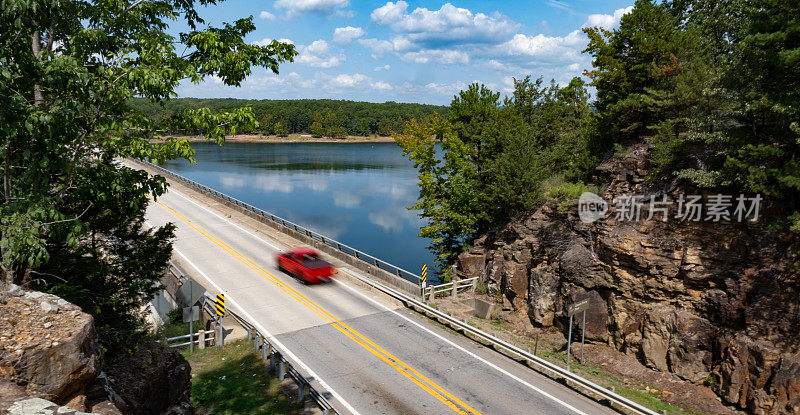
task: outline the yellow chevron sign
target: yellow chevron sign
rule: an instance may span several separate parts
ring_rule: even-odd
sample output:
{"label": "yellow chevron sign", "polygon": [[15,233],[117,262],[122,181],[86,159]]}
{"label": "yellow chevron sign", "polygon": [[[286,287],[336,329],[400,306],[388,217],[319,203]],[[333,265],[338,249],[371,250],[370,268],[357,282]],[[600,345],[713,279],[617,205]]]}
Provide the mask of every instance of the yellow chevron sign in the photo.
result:
{"label": "yellow chevron sign", "polygon": [[422,268],[421,277],[421,282],[424,283],[426,282],[427,278],[427,270],[428,268],[426,264],[423,264]]}
{"label": "yellow chevron sign", "polygon": [[225,315],[225,307],[224,294],[218,294],[216,298],[215,304],[216,310],[216,314],[221,317]]}

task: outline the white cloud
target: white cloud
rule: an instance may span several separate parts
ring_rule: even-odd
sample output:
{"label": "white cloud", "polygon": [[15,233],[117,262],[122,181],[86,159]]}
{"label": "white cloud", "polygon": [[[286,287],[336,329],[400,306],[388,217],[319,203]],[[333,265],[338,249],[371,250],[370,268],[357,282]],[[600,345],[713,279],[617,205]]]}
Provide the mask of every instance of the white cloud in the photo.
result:
{"label": "white cloud", "polygon": [[341,15],[346,16],[351,15],[343,9],[349,5],[349,0],[277,0],[274,4],[275,9],[285,9],[287,13],[287,17],[295,17],[303,14],[312,13],[321,14],[327,16]]}
{"label": "white cloud", "polygon": [[384,70],[387,71],[392,67],[388,64],[385,64],[387,65],[375,67],[374,70],[375,72],[384,71]]}
{"label": "white cloud", "polygon": [[371,19],[378,24],[390,26],[394,32],[401,34],[411,42],[423,44],[429,48],[435,48],[443,44],[494,43],[508,39],[520,28],[519,24],[498,13],[494,13],[490,16],[483,13],[473,13],[467,9],[456,7],[449,3],[445,4],[438,10],[430,10],[426,8],[417,8],[410,13],[406,13],[408,4],[403,1],[399,1],[395,3],[389,2],[372,12]]}
{"label": "white cloud", "polygon": [[363,46],[373,51],[372,58],[377,59],[386,53],[393,52],[398,53],[409,50],[414,46],[408,39],[401,37],[394,37],[391,41],[372,38],[364,39],[359,39],[358,42]]}
{"label": "white cloud", "polygon": [[454,95],[459,92],[467,88],[467,84],[461,81],[458,81],[450,83],[430,83],[424,86],[428,89],[433,91],[438,94],[445,95]]}
{"label": "white cloud", "polygon": [[540,35],[530,36],[522,34],[517,34],[510,40],[504,44],[500,45],[500,49],[506,51],[509,56],[522,55],[540,59],[570,60],[575,61],[579,56],[587,41],[586,37],[580,30],[576,30],[563,37]]}
{"label": "white cloud", "polygon": [[571,11],[571,7],[566,3],[562,1],[556,0],[547,0],[547,4],[552,7],[568,11]]}
{"label": "white cloud", "polygon": [[369,78],[364,75],[359,73],[351,74],[340,74],[330,79],[330,83],[334,86],[339,87],[350,88],[358,86],[364,84]]}
{"label": "white cloud", "polygon": [[[267,46],[272,43],[273,39],[269,38],[264,38],[263,40],[257,41],[252,42],[252,44],[260,46]],[[284,38],[280,39],[277,39],[278,42],[292,44],[293,46],[294,42],[292,40]]]}
{"label": "white cloud", "polygon": [[374,10],[371,14],[371,19],[380,24],[389,24],[398,20],[402,17],[409,4],[401,0],[395,3],[391,2],[387,2],[384,6]]}
{"label": "white cloud", "polygon": [[417,52],[406,52],[401,58],[405,61],[421,64],[431,62],[435,62],[445,64],[453,64],[457,63],[468,64],[470,59],[468,54],[464,52],[453,50],[429,50],[425,49]]}
{"label": "white cloud", "polygon": [[618,9],[614,11],[613,15],[603,14],[593,14],[589,15],[585,24],[584,27],[591,27],[598,26],[610,30],[618,25],[623,15],[630,13],[633,9],[633,5],[623,9]]}
{"label": "white cloud", "polygon": [[317,40],[308,45],[299,45],[297,48],[299,54],[295,60],[295,62],[313,67],[322,68],[329,68],[338,66],[346,60],[346,58],[343,54],[335,55],[329,55],[330,48],[329,44],[324,40]]}
{"label": "white cloud", "polygon": [[333,41],[337,43],[344,44],[348,44],[353,40],[362,37],[366,32],[360,27],[345,26],[347,27],[339,27],[334,30]]}
{"label": "white cloud", "polygon": [[380,90],[391,90],[394,88],[389,84],[383,81],[379,81],[371,84],[370,85],[373,89]]}
{"label": "white cloud", "polygon": [[571,64],[566,68],[570,71],[579,71],[580,69],[580,64],[576,63],[572,63],[574,64]]}
{"label": "white cloud", "polygon": [[261,19],[270,20],[275,20],[276,18],[277,17],[273,14],[269,12],[265,11],[261,11],[259,15],[259,16]]}

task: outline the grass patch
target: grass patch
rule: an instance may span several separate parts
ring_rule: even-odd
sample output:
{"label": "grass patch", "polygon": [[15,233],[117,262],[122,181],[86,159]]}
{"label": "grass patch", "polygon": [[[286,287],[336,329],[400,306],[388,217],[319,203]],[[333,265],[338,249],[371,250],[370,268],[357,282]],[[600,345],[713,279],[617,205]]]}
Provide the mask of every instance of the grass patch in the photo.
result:
{"label": "grass patch", "polygon": [[668,415],[702,415],[702,413],[691,410],[691,409],[669,404],[661,400],[656,396],[641,390],[621,386],[616,388],[616,392],[620,395],[644,406],[650,409],[660,413],[665,410]]}
{"label": "grass patch", "polygon": [[223,348],[215,347],[197,350],[191,356],[186,350],[182,352],[192,366],[192,399],[199,414],[251,415],[260,414],[266,415],[275,414],[301,414],[304,403],[294,403],[290,397],[281,393],[279,379],[269,372],[268,367],[253,350],[252,343],[243,339],[226,344]]}

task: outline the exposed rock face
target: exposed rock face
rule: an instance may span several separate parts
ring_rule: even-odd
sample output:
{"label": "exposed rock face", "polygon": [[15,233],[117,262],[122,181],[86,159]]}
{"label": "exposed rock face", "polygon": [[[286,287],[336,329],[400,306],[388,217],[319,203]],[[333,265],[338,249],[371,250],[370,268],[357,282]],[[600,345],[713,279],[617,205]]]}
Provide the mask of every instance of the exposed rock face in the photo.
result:
{"label": "exposed rock face", "polygon": [[124,414],[147,415],[153,415],[166,413],[190,415],[194,413],[190,398],[191,376],[191,368],[183,356],[177,350],[161,347],[141,348],[136,354],[109,362],[107,369],[108,382],[118,394],[119,400],[114,403]]}
{"label": "exposed rock face", "polygon": [[58,297],[38,292],[27,292],[11,285],[0,297],[0,408],[0,413],[25,414],[80,414],[86,412],[109,415],[132,414],[194,414],[190,399],[190,366],[180,353],[157,344],[141,347],[137,355],[105,359],[95,335],[92,317],[76,306]]}
{"label": "exposed rock face", "polygon": [[56,402],[62,402],[68,399],[99,374],[103,364],[101,349],[96,340],[92,316],[82,312],[80,308],[55,296],[41,293],[12,290],[16,295],[7,296],[0,319],[0,375],[24,387],[29,395],[43,397]]}
{"label": "exposed rock face", "polygon": [[[565,212],[555,201],[475,241],[475,247],[460,256],[457,268],[460,277],[480,276],[487,284],[490,293],[501,297],[519,312],[526,312],[532,325],[567,327],[566,307],[573,302],[588,298],[587,340],[605,343],[633,356],[652,369],[671,372],[690,382],[709,382],[724,402],[757,413],[800,413],[800,274],[789,265],[797,260],[788,249],[791,235],[769,233],[769,213],[763,211],[760,222],[725,223],[660,220],[625,221],[617,221],[613,205],[605,219],[589,224],[580,222],[574,202]],[[674,202],[681,194],[698,194],[675,184],[654,190],[647,187],[647,150],[639,147],[623,159],[615,159],[599,168],[612,177],[603,197],[608,202],[620,195],[666,195]]]}

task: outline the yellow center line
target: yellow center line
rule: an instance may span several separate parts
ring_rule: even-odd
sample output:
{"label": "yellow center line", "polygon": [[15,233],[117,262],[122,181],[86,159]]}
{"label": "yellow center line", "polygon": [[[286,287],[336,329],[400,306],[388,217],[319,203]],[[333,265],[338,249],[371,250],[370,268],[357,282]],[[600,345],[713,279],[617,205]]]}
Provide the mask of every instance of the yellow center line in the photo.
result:
{"label": "yellow center line", "polygon": [[[442,388],[438,385],[357,331],[329,313],[324,309],[235,250],[195,223],[161,201],[155,201],[160,205],[222,249],[293,298],[344,334],[408,378],[456,412],[463,415],[473,414],[480,415],[480,413]],[[470,412],[466,412],[460,408],[465,409]]]}

